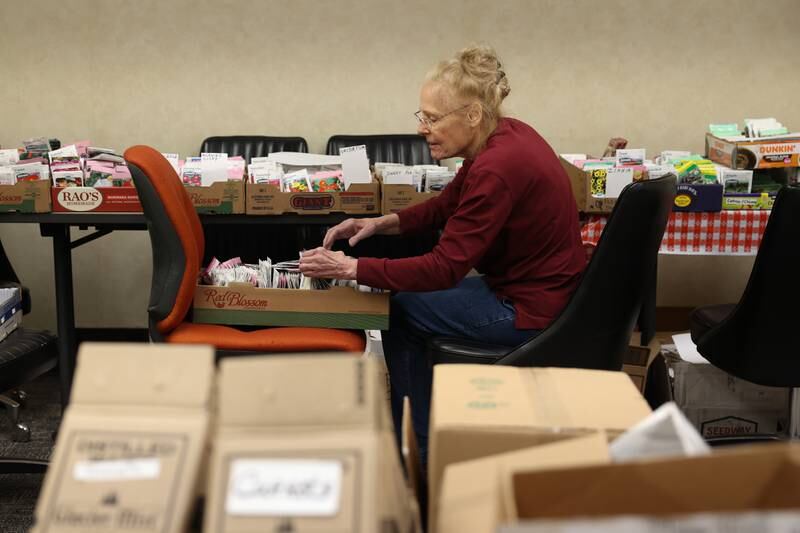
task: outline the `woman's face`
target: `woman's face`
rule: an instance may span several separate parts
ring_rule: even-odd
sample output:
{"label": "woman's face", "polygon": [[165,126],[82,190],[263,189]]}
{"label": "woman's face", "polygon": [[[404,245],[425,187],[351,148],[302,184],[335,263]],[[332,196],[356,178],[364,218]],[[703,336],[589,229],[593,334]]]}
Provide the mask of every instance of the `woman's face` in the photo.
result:
{"label": "woman's face", "polygon": [[428,143],[433,159],[440,160],[455,157],[472,157],[471,150],[477,142],[479,130],[478,123],[468,117],[473,106],[449,97],[449,93],[440,83],[429,82],[422,86],[420,97],[420,113],[427,120],[419,123],[417,133],[423,135]]}

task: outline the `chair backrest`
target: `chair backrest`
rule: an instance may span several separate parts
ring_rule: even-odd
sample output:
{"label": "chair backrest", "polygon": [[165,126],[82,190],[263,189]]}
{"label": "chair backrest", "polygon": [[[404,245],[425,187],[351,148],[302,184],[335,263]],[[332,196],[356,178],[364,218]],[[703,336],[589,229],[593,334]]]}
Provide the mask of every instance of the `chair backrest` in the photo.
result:
{"label": "chair backrest", "polygon": [[800,323],[800,282],[797,277],[800,272],[800,188],[783,187],[778,193],[765,229],[747,285],[737,305],[728,317],[701,337],[697,343],[698,351],[714,365],[740,378],[763,385],[785,387],[800,387],[800,351],[797,347],[798,337],[795,330]]}
{"label": "chair backrest", "polygon": [[306,140],[301,137],[244,136],[215,136],[207,138],[202,142],[200,152],[226,153],[230,156],[242,156],[249,165],[252,157],[263,157],[271,153],[286,151],[308,153],[308,146]]}
{"label": "chair backrest", "polygon": [[139,145],[127,149],[124,154],[141,202],[151,240],[153,267],[150,301],[148,308],[151,336],[160,341],[159,336],[167,333],[184,321],[191,305],[204,250],[204,238],[200,220],[180,179],[168,161],[154,148]]}
{"label": "chair backrest", "polygon": [[416,134],[384,134],[380,135],[335,135],[329,138],[326,149],[326,155],[339,155],[340,148],[359,145],[366,145],[368,157],[371,163],[379,162],[400,163],[407,165],[426,164],[437,164],[438,162],[433,159],[425,138]]}
{"label": "chair backrest", "polygon": [[657,255],[671,210],[676,189],[675,177],[671,176],[632,183],[623,189],[608,219],[597,246],[579,284],[566,307],[550,326],[532,340],[516,348],[496,363],[517,366],[550,366],[613,370],[619,370],[647,290],[652,282],[657,263]]}

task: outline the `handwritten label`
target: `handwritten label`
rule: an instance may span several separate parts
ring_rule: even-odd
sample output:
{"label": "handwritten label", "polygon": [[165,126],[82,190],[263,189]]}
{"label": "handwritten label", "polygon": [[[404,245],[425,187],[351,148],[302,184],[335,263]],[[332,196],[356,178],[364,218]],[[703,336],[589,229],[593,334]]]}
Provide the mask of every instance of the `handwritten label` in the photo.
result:
{"label": "handwritten label", "polygon": [[256,516],[332,516],[339,512],[342,478],[342,465],[340,461],[326,460],[286,459],[239,459],[232,462],[231,466],[226,503],[226,512],[231,515]]}
{"label": "handwritten label", "polygon": [[372,179],[369,167],[369,161],[366,149],[366,145],[357,145],[359,146],[346,147],[340,148],[340,153],[342,164],[343,181],[345,182],[346,190],[353,183],[370,183]]}
{"label": "handwritten label", "polygon": [[605,196],[608,198],[617,198],[625,186],[633,181],[634,173],[634,169],[630,168],[607,168],[606,183],[606,192]]}
{"label": "handwritten label", "polygon": [[99,482],[110,481],[150,480],[159,478],[161,467],[160,460],[156,458],[141,458],[137,459],[105,460],[94,461],[88,460],[79,461],[74,464],[73,473],[74,479],[78,481]]}

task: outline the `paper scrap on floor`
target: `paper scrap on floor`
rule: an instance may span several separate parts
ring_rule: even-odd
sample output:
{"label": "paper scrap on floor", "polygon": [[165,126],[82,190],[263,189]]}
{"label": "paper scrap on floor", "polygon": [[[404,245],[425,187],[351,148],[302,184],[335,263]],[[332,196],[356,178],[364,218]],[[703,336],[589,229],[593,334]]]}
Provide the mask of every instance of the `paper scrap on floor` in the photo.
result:
{"label": "paper scrap on floor", "polygon": [[692,340],[690,333],[684,333],[682,334],[677,334],[672,336],[675,346],[681,359],[687,362],[695,364],[707,364],[709,363],[697,350],[696,346]]}

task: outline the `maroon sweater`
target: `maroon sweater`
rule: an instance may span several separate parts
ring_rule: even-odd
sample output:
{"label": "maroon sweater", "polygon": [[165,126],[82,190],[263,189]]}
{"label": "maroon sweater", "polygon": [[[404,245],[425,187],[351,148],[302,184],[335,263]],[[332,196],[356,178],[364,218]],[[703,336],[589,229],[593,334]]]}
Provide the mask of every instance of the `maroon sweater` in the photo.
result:
{"label": "maroon sweater", "polygon": [[421,256],[402,259],[359,258],[356,278],[360,284],[398,291],[431,291],[452,288],[462,280],[472,268],[485,275],[485,280],[497,295],[511,300],[517,312],[515,326],[520,329],[542,329],[548,326],[566,304],[577,284],[586,262],[580,236],[578,214],[569,179],[552,149],[534,129],[519,120],[503,118],[481,152],[472,160],[466,160],[455,178],[439,196],[398,212],[401,232],[406,235],[425,230],[444,228],[439,242],[431,252]]}

